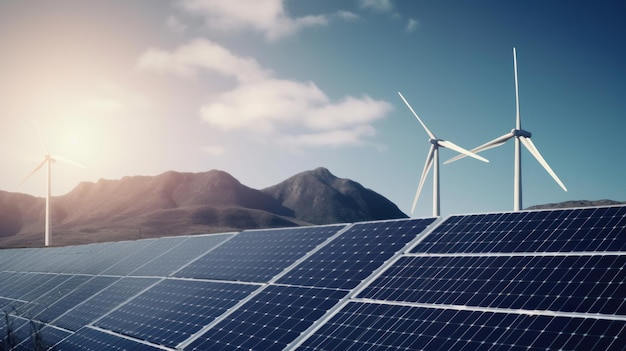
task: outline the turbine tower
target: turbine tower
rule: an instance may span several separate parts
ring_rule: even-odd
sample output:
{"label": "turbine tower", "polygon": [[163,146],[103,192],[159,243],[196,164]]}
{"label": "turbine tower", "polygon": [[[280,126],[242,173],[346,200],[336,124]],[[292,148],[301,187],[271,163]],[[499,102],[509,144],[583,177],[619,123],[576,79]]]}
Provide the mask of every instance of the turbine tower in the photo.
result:
{"label": "turbine tower", "polygon": [[449,141],[437,138],[427,127],[419,117],[401,93],[397,92],[414,116],[415,116],[429,136],[430,148],[421,177],[411,210],[411,214],[413,214],[418,199],[426,177],[431,167],[434,163],[433,172],[433,216],[436,217],[440,215],[440,203],[439,168],[439,147],[448,148],[467,156],[475,158],[484,162],[489,162],[488,160],[465,149]]}
{"label": "turbine tower", "polygon": [[35,173],[45,164],[47,165],[46,197],[45,214],[45,238],[44,242],[45,246],[49,246],[51,244],[50,239],[50,210],[51,188],[51,164],[59,160],[84,168],[85,166],[57,155],[53,156],[50,153],[40,133],[38,127],[37,129],[40,140],[44,148],[46,153],[43,160],[18,184],[18,186],[22,184]]}
{"label": "turbine tower", "polygon": [[[515,152],[514,177],[514,211],[520,211],[522,208],[522,198],[521,147],[520,143],[524,145],[527,149],[551,176],[564,191],[567,191],[566,187],[547,163],[531,140],[532,133],[522,129],[521,122],[519,100],[518,75],[517,68],[516,49],[513,47],[516,107],[516,126],[508,133],[471,150],[471,152],[477,153],[492,148],[503,145],[508,139],[514,138]],[[464,157],[464,155],[458,155],[444,162],[446,164],[453,162]]]}

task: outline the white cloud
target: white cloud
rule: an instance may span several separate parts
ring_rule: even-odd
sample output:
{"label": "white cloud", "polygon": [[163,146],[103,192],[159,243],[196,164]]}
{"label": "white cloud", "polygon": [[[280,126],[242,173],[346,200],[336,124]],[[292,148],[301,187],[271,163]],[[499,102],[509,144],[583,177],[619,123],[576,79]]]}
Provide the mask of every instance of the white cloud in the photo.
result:
{"label": "white cloud", "polygon": [[413,32],[418,29],[419,23],[417,20],[413,19],[409,19],[407,23],[407,25],[405,29],[407,33]]}
{"label": "white cloud", "polygon": [[151,70],[168,73],[173,73],[185,76],[194,75],[198,69],[203,68],[228,76],[232,76],[241,81],[245,81],[258,80],[270,76],[273,72],[263,69],[254,58],[242,58],[235,55],[223,47],[213,42],[203,39],[195,39],[189,43],[180,47],[173,52],[169,52],[159,49],[151,49],[140,56],[138,63],[139,69]]}
{"label": "white cloud", "polygon": [[301,29],[307,27],[328,25],[328,15],[305,16],[293,18],[285,11],[282,0],[183,0],[182,7],[189,12],[203,17],[210,28],[225,31],[237,31],[249,29],[263,33],[268,40],[276,40],[295,33]]}
{"label": "white cloud", "polygon": [[233,77],[238,83],[233,89],[217,94],[198,110],[203,121],[214,127],[227,131],[242,130],[260,135],[267,139],[274,140],[293,146],[299,144],[303,146],[340,145],[355,145],[374,135],[371,123],[386,116],[393,107],[388,102],[374,99],[368,96],[359,97],[347,96],[337,101],[332,101],[315,83],[276,78],[271,70],[265,69],[253,59],[239,57],[217,44],[204,39],[197,39],[171,52],[157,49],[151,49],[139,58],[139,65],[142,69],[190,75],[201,69]]}
{"label": "white cloud", "polygon": [[338,18],[348,21],[356,20],[360,18],[359,15],[349,11],[339,11],[335,14]]}
{"label": "white cloud", "polygon": [[337,147],[347,145],[361,145],[365,143],[363,138],[374,136],[376,133],[375,129],[370,125],[357,125],[347,129],[333,130],[321,132],[307,133],[296,135],[281,136],[278,140],[278,142],[287,146],[296,148],[303,147],[315,147],[328,146]]}
{"label": "white cloud", "polygon": [[372,10],[378,12],[391,12],[394,10],[394,6],[391,0],[359,0],[360,6],[362,8]]}

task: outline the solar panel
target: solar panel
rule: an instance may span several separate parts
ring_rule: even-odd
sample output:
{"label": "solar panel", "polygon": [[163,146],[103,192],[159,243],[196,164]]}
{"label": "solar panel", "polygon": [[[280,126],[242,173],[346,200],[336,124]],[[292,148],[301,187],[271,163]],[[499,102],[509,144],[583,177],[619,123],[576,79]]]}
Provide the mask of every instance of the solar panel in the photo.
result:
{"label": "solar panel", "polygon": [[208,235],[187,237],[187,238],[170,249],[162,253],[130,273],[129,275],[138,276],[168,276],[201,255],[209,251],[234,234],[223,234],[221,235]]}
{"label": "solar panel", "polygon": [[111,351],[125,351],[129,350],[136,351],[162,351],[162,349],[137,340],[134,340],[88,327],[84,327],[74,333],[54,346],[54,351],[73,351],[77,350],[86,351],[100,351],[104,350]]}
{"label": "solar panel", "polygon": [[173,347],[200,330],[209,323],[259,287],[259,285],[226,283],[186,280],[172,280],[168,279],[160,282],[94,323],[98,327],[152,342]]}
{"label": "solar panel", "polygon": [[349,304],[300,346],[296,350],[413,350],[592,350],[622,350],[626,340],[626,320],[607,320],[591,318],[574,318],[527,314],[500,313],[488,311],[457,310],[441,308],[429,308],[401,305],[353,302]]}
{"label": "solar panel", "polygon": [[[23,327],[20,329],[27,329],[27,335],[22,335],[23,339],[20,338],[21,342],[12,350],[16,351],[47,350],[71,334],[70,332],[41,324],[30,324],[28,327]],[[37,328],[37,330],[33,330],[32,328]]]}
{"label": "solar panel", "polygon": [[136,249],[126,257],[102,272],[102,274],[115,275],[126,275],[154,258],[173,246],[174,246],[186,239],[183,237],[173,237],[171,238],[149,239],[145,240],[145,245]]}
{"label": "solar panel", "polygon": [[158,281],[156,278],[122,278],[98,293],[67,312],[56,319],[51,323],[65,329],[75,331],[105,315],[113,309]]}
{"label": "solar panel", "polygon": [[553,210],[477,215],[453,216],[446,220],[412,250],[413,253],[427,252],[431,253],[476,252],[545,252],[626,251],[626,206],[563,210]]}
{"label": "solar panel", "polygon": [[452,256],[402,257],[362,292],[357,296],[369,299],[412,302],[427,304],[473,306],[513,309],[535,310],[626,315],[626,293],[623,285],[626,280],[626,255],[588,255],[544,256],[513,255],[509,256]]}
{"label": "solar panel", "polygon": [[55,248],[0,250],[0,311],[7,312],[22,349],[33,348],[30,317],[43,320],[40,330],[48,346],[57,343],[54,350],[247,350],[256,349],[311,350],[335,349],[366,350],[623,350],[626,340],[626,205],[609,207],[453,216],[446,218],[408,219],[329,226],[246,231],[241,233],[155,239]]}
{"label": "solar panel", "polygon": [[84,276],[87,280],[72,291],[66,295],[56,299],[55,301],[44,307],[42,311],[34,316],[35,319],[45,322],[49,322],[53,320],[79,304],[83,302],[102,290],[109,285],[118,280],[118,278],[102,276],[104,277],[97,276],[89,278],[88,276]]}
{"label": "solar panel", "polygon": [[[28,304],[24,306],[25,311],[21,313],[30,318],[36,316],[43,311],[68,294],[91,278],[90,276],[76,275],[69,276],[59,284],[54,285],[52,284],[46,284],[46,287],[49,289]],[[55,311],[51,310],[51,315],[54,315]]]}
{"label": "solar panel", "polygon": [[342,298],[347,295],[346,291],[312,288],[277,286],[269,286],[242,306],[233,313],[203,334],[184,350],[277,350],[282,349],[297,337],[322,316]]}
{"label": "solar panel", "polygon": [[306,260],[283,276],[277,282],[283,284],[332,288],[352,289],[378,268],[395,253],[403,248],[409,242],[417,237],[427,226],[433,222],[434,218],[425,219],[403,220],[354,224],[333,241],[323,247]]}
{"label": "solar panel", "polygon": [[180,277],[185,277],[234,281],[267,282],[290,265],[302,257],[308,252],[346,226],[344,225],[334,225],[330,226],[308,227],[246,231],[239,234],[173,275]]}

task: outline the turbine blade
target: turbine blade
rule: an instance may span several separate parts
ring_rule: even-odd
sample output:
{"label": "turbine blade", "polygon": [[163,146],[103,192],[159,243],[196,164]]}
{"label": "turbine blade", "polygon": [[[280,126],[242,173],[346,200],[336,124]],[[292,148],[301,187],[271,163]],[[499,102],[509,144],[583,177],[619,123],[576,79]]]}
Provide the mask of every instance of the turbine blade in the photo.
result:
{"label": "turbine blade", "polygon": [[[500,146],[506,143],[509,139],[514,137],[514,133],[510,132],[506,134],[490,141],[469,151],[475,154],[492,148]],[[460,154],[451,158],[444,162],[444,164],[448,164],[458,160],[467,156],[464,154]]]}
{"label": "turbine blade", "polygon": [[514,60],[514,69],[515,85],[516,107],[516,129],[520,130],[521,128],[520,106],[519,105],[519,93],[518,76],[517,63],[516,54],[516,50],[514,46],[513,50]]}
{"label": "turbine blade", "polygon": [[431,146],[426,160],[420,180],[414,200],[412,206],[411,210],[411,214],[413,214],[426,177],[432,165],[433,158],[434,154],[435,146],[431,144]]}
{"label": "turbine blade", "polygon": [[487,159],[474,153],[467,150],[449,141],[441,140],[437,140],[438,144],[443,147],[451,149],[467,156],[469,156],[484,162],[489,162]]}
{"label": "turbine blade", "polygon": [[430,131],[424,123],[419,117],[408,102],[400,92],[398,92],[399,95],[404,102],[413,114],[418,120],[425,130],[431,139],[437,139],[435,135]]}
{"label": "turbine blade", "polygon": [[542,156],[532,141],[528,138],[521,136],[520,135],[520,139],[524,145],[529,151],[560,186],[565,192],[567,189],[561,181]]}
{"label": "turbine blade", "polygon": [[42,145],[46,152],[46,155],[50,155],[50,153],[45,143],[39,127],[35,119],[34,123],[37,133],[38,133],[39,139]]}
{"label": "turbine blade", "polygon": [[44,165],[47,160],[48,159],[45,159],[36,167],[25,177],[24,177],[18,185],[18,187],[21,185],[29,178],[35,173]]}
{"label": "turbine blade", "polygon": [[76,166],[83,168],[85,168],[87,167],[83,165],[74,161],[68,159],[61,156],[56,155],[52,157],[54,158],[54,159],[63,161],[64,162],[75,165]]}

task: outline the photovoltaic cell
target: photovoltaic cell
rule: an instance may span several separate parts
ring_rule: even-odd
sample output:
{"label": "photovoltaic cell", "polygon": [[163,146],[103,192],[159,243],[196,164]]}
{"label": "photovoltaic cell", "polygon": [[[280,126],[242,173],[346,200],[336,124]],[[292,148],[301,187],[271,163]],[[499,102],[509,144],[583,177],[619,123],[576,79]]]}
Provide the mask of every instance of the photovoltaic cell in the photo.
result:
{"label": "photovoltaic cell", "polygon": [[347,292],[327,289],[275,286],[269,286],[256,295],[224,320],[213,327],[190,345],[186,350],[281,350],[296,338],[347,294]]}
{"label": "photovoltaic cell", "polygon": [[626,315],[626,292],[624,285],[626,278],[626,256],[607,255],[603,256],[498,256],[458,257],[454,256],[434,257],[402,257],[361,293],[359,297],[381,300],[413,302],[431,304],[475,306],[498,308]]}
{"label": "photovoltaic cell", "polygon": [[54,347],[54,351],[101,351],[105,350],[110,351],[164,351],[160,348],[156,347],[116,335],[100,331],[89,327],[81,328],[81,329],[62,341]]}
{"label": "photovoltaic cell", "polygon": [[304,262],[300,264],[279,279],[278,283],[291,285],[349,289],[353,288],[424,230],[427,226],[433,222],[434,218],[418,219],[355,224],[344,232],[338,237],[315,253]]}
{"label": "photovoltaic cell", "polygon": [[157,344],[174,347],[202,328],[259,287],[255,285],[185,280],[164,280],[134,298],[95,323],[96,326]]}
{"label": "photovoltaic cell", "polygon": [[67,312],[52,322],[53,324],[66,329],[75,331],[101,317],[122,303],[158,281],[156,278],[122,278],[112,284],[97,294]]}
{"label": "photovoltaic cell", "polygon": [[626,206],[562,210],[535,211],[458,216],[452,216],[440,225],[410,252],[446,253],[511,252],[576,252],[607,251],[622,252],[626,251]]}
{"label": "photovoltaic cell", "polygon": [[238,234],[234,237],[173,275],[179,277],[185,277],[233,281],[266,282],[303,256],[318,245],[346,226],[343,225],[335,225],[331,226],[308,227],[247,231]]}
{"label": "photovoltaic cell", "polygon": [[175,246],[156,257],[142,266],[133,271],[130,275],[137,276],[169,276],[174,272],[201,255],[207,252],[234,234],[224,234],[222,235],[192,236],[181,242]]}
{"label": "photovoltaic cell", "polygon": [[573,318],[554,316],[531,315],[459,310],[425,308],[408,306],[367,303],[350,303],[306,340],[297,350],[366,350],[370,351],[395,350],[583,350],[622,350],[626,342],[626,320],[608,320],[588,318]]}

